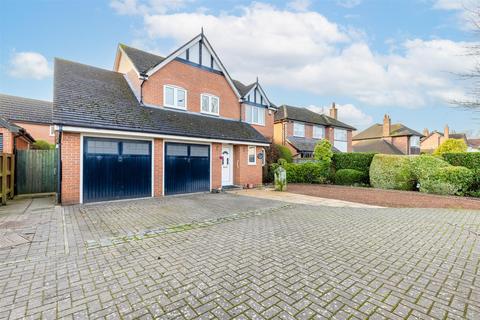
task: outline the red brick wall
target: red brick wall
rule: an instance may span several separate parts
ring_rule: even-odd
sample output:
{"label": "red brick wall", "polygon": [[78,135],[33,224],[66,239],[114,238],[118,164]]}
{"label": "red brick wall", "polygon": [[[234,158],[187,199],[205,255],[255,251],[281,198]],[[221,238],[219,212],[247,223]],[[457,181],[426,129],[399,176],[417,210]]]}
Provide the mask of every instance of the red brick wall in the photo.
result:
{"label": "red brick wall", "polygon": [[15,125],[16,124],[23,128],[36,140],[43,140],[53,144],[55,143],[55,138],[54,136],[50,136],[50,125],[46,124],[36,124],[20,122],[15,122]]}
{"label": "red brick wall", "polygon": [[220,98],[220,116],[233,119],[240,119],[240,104],[237,97],[224,76],[195,67],[176,61],[172,61],[149,77],[143,86],[143,101],[148,104],[163,106],[163,87],[167,84],[178,86],[187,90],[187,110],[195,112],[200,112],[200,97],[202,93],[207,93],[215,95]]}
{"label": "red brick wall", "polygon": [[[265,124],[264,126],[251,124],[253,128],[254,128],[259,132],[271,142],[273,141],[274,135],[274,112],[271,110],[266,109],[265,112]],[[242,120],[245,121],[246,119],[245,108],[245,104],[241,104],[242,116]]]}
{"label": "red brick wall", "polygon": [[3,153],[13,153],[13,135],[10,131],[5,128],[0,128],[0,134],[4,135],[3,136]]}
{"label": "red brick wall", "polygon": [[222,187],[222,176],[221,178],[222,172],[221,159],[220,159],[222,151],[222,144],[218,143],[212,143],[211,160],[211,171],[212,169],[211,178],[211,186],[212,190],[214,190]]}
{"label": "red brick wall", "polygon": [[16,139],[16,149],[19,150],[26,150],[30,149],[30,143],[21,137],[19,135]]}
{"label": "red brick wall", "polygon": [[[248,146],[244,145],[234,145],[234,163],[235,165],[233,169],[234,173],[234,184],[239,185],[245,186],[247,184],[261,185],[262,181],[262,161],[257,158],[256,161],[256,165],[248,165]],[[256,147],[256,156],[262,149],[262,147]]]}
{"label": "red brick wall", "polygon": [[79,203],[80,199],[80,133],[73,133],[63,132],[62,135],[61,158],[62,162],[62,177],[61,200],[63,205]]}
{"label": "red brick wall", "polygon": [[409,143],[409,137],[407,136],[402,136],[398,137],[392,137],[391,140],[392,144],[398,148],[403,154],[409,154],[409,147],[408,149]]}
{"label": "red brick wall", "polygon": [[154,197],[158,197],[163,195],[163,181],[162,177],[163,173],[163,159],[164,145],[162,139],[154,139],[153,146],[153,150],[154,172],[154,186],[153,184],[154,192]]}

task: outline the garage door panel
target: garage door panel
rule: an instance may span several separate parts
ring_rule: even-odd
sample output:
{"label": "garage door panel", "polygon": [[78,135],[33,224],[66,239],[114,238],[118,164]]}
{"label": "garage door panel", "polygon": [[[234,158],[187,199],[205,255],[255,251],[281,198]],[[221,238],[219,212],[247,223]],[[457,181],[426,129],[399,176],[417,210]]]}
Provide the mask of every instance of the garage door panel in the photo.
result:
{"label": "garage door panel", "polygon": [[165,194],[169,195],[176,194],[210,191],[210,145],[204,145],[190,144],[168,143],[166,144],[165,167]]}
{"label": "garage door panel", "polygon": [[134,198],[151,196],[151,142],[95,138],[85,138],[84,146],[83,167],[83,198],[84,202],[90,202],[110,200]]}

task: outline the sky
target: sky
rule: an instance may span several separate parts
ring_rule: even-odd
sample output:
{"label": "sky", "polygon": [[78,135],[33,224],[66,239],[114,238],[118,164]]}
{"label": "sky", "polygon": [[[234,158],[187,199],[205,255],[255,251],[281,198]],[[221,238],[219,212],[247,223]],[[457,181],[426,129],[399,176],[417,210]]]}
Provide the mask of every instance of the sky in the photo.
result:
{"label": "sky", "polygon": [[316,0],[269,1],[227,0],[1,0],[0,5],[0,93],[48,100],[52,100],[54,58],[58,57],[112,70],[118,43],[123,43],[162,55],[167,55],[200,32],[201,27],[232,77],[246,83],[254,82],[257,76],[271,101],[278,105],[287,104],[323,112],[335,101],[339,109],[339,118],[361,130],[375,123],[381,123],[385,114],[389,114],[393,123],[402,123],[420,132],[425,128],[441,131],[447,123],[451,132],[466,132],[471,136],[480,136],[480,114],[457,107],[451,101],[469,99],[473,87],[459,76],[474,68],[476,61],[467,51],[480,39],[473,29],[470,10],[476,0]]}

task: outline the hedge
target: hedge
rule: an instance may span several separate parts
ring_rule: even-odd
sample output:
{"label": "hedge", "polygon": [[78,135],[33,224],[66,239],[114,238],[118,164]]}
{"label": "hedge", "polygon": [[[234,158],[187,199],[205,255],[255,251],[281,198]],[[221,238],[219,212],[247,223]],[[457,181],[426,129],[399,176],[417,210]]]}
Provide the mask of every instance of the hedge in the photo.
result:
{"label": "hedge", "polygon": [[404,190],[414,190],[415,178],[412,171],[410,157],[397,155],[376,154],[373,159],[370,168],[370,183],[374,188]]}
{"label": "hedge", "polygon": [[427,178],[423,179],[420,185],[420,191],[423,192],[447,195],[465,195],[469,190],[473,182],[474,174],[471,170],[465,167],[457,166],[450,166],[439,168],[430,174]]}
{"label": "hedge", "polygon": [[287,181],[289,183],[325,183],[328,179],[330,172],[329,166],[324,163],[320,162],[306,162],[302,163],[284,163],[283,166],[286,171]]}
{"label": "hedge", "polygon": [[421,183],[422,180],[426,179],[430,175],[440,168],[450,166],[450,164],[439,157],[428,155],[419,155],[421,156],[412,157],[411,159],[412,167],[412,171],[416,181]]}
{"label": "hedge", "polygon": [[334,169],[336,170],[349,169],[354,169],[360,171],[364,173],[368,176],[371,163],[376,153],[334,153],[332,160]]}
{"label": "hedge", "polygon": [[476,170],[480,169],[480,152],[464,152],[462,153],[445,153],[441,156],[445,159],[444,160],[454,166],[462,166],[467,168]]}
{"label": "hedge", "polygon": [[335,184],[340,185],[356,185],[367,184],[368,182],[368,175],[361,171],[353,169],[340,169],[335,172],[334,179]]}

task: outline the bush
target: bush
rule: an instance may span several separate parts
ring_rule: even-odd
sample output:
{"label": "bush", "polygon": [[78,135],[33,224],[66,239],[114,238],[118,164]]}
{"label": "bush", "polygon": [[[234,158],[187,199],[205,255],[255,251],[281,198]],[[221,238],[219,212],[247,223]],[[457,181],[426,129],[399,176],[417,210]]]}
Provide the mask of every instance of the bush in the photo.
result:
{"label": "bush", "polygon": [[282,159],[285,159],[288,163],[292,163],[293,161],[293,157],[292,153],[288,147],[281,145],[277,145],[279,144],[273,146],[278,150],[278,157]]}
{"label": "bush", "polygon": [[47,150],[54,149],[56,145],[48,143],[47,141],[41,140],[36,140],[32,145],[32,149],[41,150]]}
{"label": "bush", "polygon": [[287,177],[287,183],[325,183],[328,179],[330,168],[325,163],[319,162],[307,162],[303,163],[283,163],[283,167],[285,168]]}
{"label": "bush", "polygon": [[412,167],[412,171],[416,181],[421,183],[422,180],[426,179],[430,175],[440,168],[450,166],[450,164],[438,157],[433,156],[429,155],[422,155],[411,158]]}
{"label": "bush", "polygon": [[369,173],[370,177],[370,184],[376,188],[403,190],[414,190],[415,178],[412,171],[410,159],[408,156],[390,155],[378,154],[374,156],[371,164]]}
{"label": "bush", "polygon": [[332,145],[328,140],[324,139],[320,140],[315,146],[314,151],[314,159],[318,161],[322,161],[329,165],[331,164],[333,155],[332,146]]}
{"label": "bush", "polygon": [[358,170],[352,169],[339,169],[341,170],[337,170],[334,176],[334,180],[335,184],[340,185],[358,185],[367,184],[368,182],[368,176],[363,172]]}
{"label": "bush", "polygon": [[463,139],[447,139],[434,151],[433,155],[441,155],[445,153],[447,153],[466,152],[468,147]]}
{"label": "bush", "polygon": [[465,167],[457,166],[449,166],[445,167],[439,168],[432,173],[425,179],[421,181],[420,188],[421,192],[433,193],[445,195],[463,195],[467,193],[470,188],[474,178],[473,173],[471,170]]}
{"label": "bush", "polygon": [[445,153],[441,156],[449,163],[454,166],[462,166],[472,170],[474,176],[471,188],[472,192],[476,194],[476,192],[480,193],[480,152],[465,152],[461,153]]}
{"label": "bush", "polygon": [[335,170],[350,169],[354,169],[362,172],[368,176],[371,163],[375,154],[376,153],[334,153],[332,160],[333,166]]}

